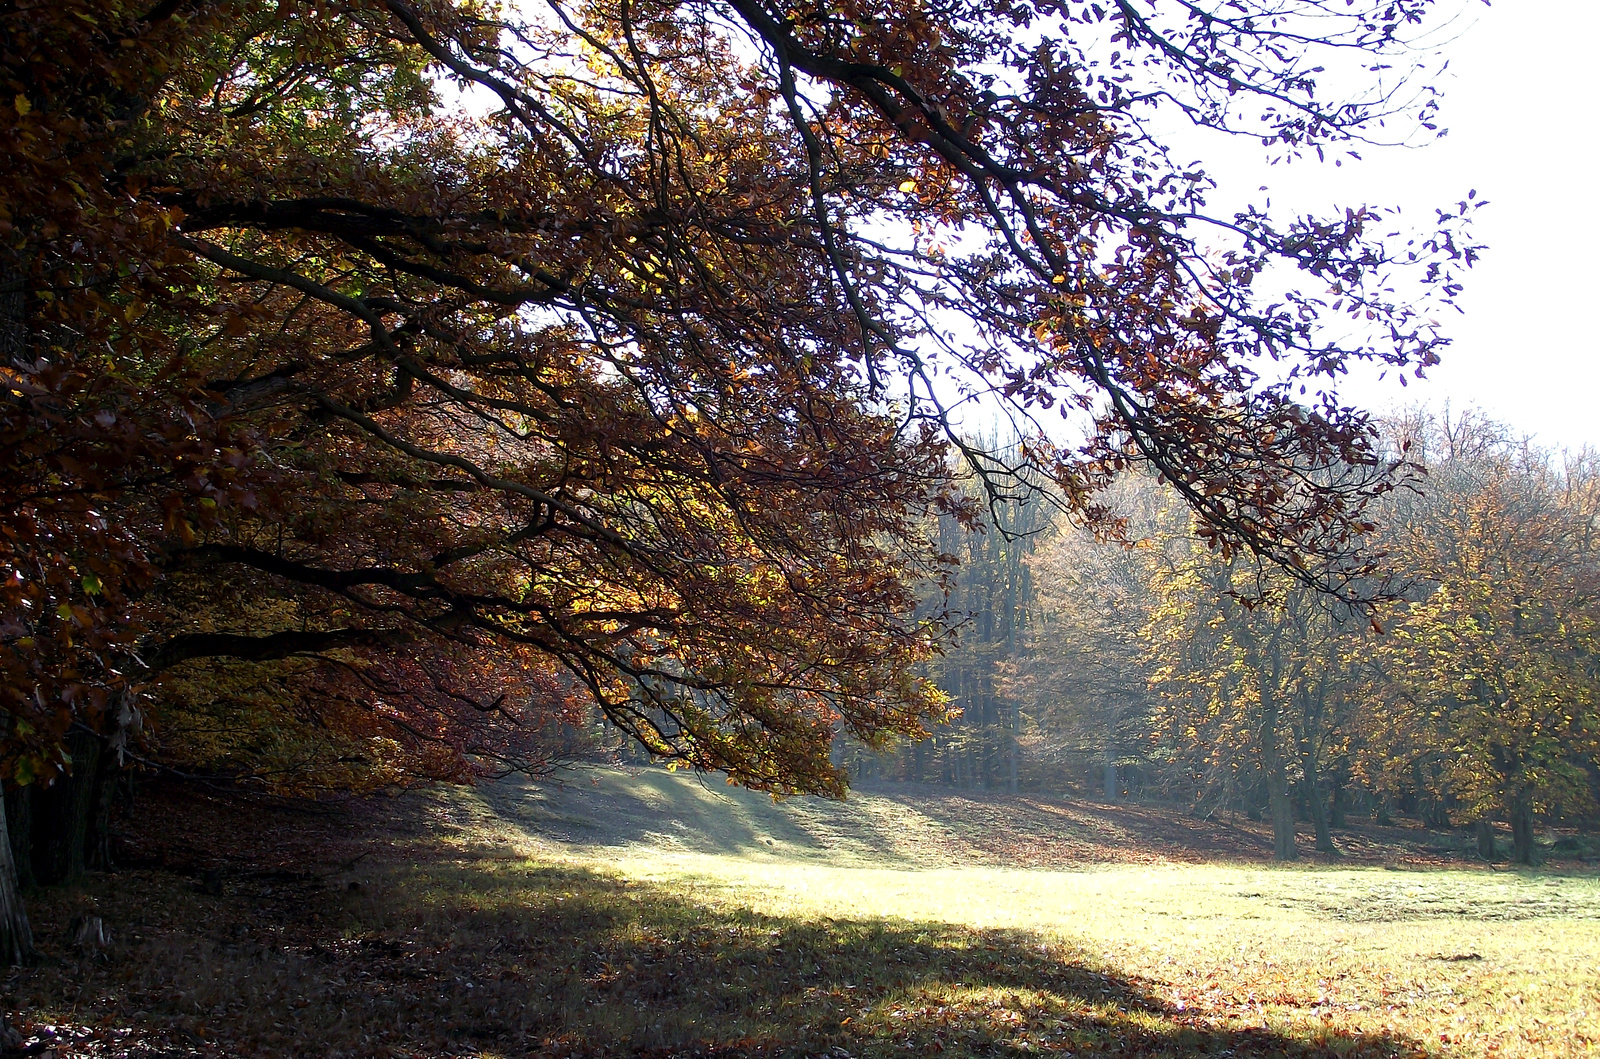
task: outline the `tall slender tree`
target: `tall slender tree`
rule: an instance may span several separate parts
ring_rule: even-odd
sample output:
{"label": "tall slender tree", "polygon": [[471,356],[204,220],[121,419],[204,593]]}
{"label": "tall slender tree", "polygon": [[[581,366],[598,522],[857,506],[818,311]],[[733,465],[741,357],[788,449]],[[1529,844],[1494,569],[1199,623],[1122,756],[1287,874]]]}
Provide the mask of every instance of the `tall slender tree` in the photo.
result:
{"label": "tall slender tree", "polygon": [[1124,532],[1138,542],[1130,547],[1098,540],[1091,531],[1065,529],[1049,537],[1028,561],[1038,599],[1037,614],[1018,653],[1005,670],[1005,689],[1021,706],[1027,718],[1028,745],[1043,769],[1058,776],[1064,769],[1097,771],[1101,788],[1113,800],[1124,787],[1123,763],[1145,758],[1150,711],[1149,672],[1143,636],[1157,599],[1150,585],[1159,544],[1171,530],[1173,498],[1151,478],[1130,475],[1108,493],[1107,502],[1125,522]]}

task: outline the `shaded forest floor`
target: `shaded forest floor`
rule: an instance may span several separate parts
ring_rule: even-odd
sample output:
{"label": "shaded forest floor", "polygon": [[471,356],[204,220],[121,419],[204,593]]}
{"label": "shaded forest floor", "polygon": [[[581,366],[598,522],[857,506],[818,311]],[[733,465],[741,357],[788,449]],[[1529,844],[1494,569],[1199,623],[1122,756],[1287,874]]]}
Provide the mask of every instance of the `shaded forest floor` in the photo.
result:
{"label": "shaded forest floor", "polygon": [[[536,786],[515,782],[305,808],[181,787],[152,792],[123,830],[120,871],[31,902],[46,962],[1,976],[5,1009],[24,1044],[1,1054],[138,1057],[259,1056],[762,1056],[1019,1055],[1236,1056],[1585,1055],[1600,1046],[1600,881],[1591,870],[1495,871],[1454,860],[1454,838],[1401,828],[1341,832],[1342,862],[1282,868],[1265,863],[1267,837],[1257,824],[1197,821],[1168,810],[893,786],[866,791],[844,804],[770,800],[676,773],[603,771]],[[109,951],[75,950],[64,939],[71,921],[98,914],[115,935]]]}
{"label": "shaded forest floor", "polygon": [[[766,797],[655,770],[599,770],[531,788],[514,782],[495,789],[489,796],[497,811],[563,846],[624,847],[645,843],[656,849],[747,854],[764,852],[888,863],[1063,868],[1096,864],[1271,863],[1273,846],[1270,824],[1233,813],[1204,820],[1173,806],[970,791],[925,784],[889,783],[860,787],[842,804],[810,799],[774,804]],[[1478,857],[1474,838],[1467,830],[1431,831],[1411,821],[1382,826],[1361,817],[1336,830],[1337,855],[1315,852],[1309,824],[1299,824],[1301,857],[1306,863],[1417,867],[1489,867]],[[1600,865],[1600,837],[1565,831],[1541,836],[1541,852],[1548,870],[1579,870]],[[1508,854],[1510,830],[1502,825],[1497,845]]]}

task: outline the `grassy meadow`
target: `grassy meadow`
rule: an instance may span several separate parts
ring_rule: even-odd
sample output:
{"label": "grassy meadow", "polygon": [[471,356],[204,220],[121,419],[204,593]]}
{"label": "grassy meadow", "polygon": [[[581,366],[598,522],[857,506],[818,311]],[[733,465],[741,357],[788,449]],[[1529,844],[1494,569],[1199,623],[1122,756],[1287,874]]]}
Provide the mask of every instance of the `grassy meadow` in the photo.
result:
{"label": "grassy meadow", "polygon": [[[365,816],[327,821],[322,847],[293,851],[296,863],[321,855],[330,867],[297,874],[266,863],[234,865],[211,894],[167,870],[145,869],[99,878],[88,890],[36,902],[44,934],[91,908],[122,934],[110,954],[69,954],[9,979],[7,1007],[51,1028],[59,1054],[130,1054],[130,1040],[156,1054],[809,1056],[1226,1055],[1586,1055],[1600,1048],[1600,880],[1594,875],[1437,866],[1422,848],[1367,848],[1363,862],[1274,866],[1249,857],[1249,832],[1148,809],[888,790],[853,795],[849,802],[773,801],[686,775],[655,771],[575,773],[560,785],[511,782],[408,796]],[[1234,847],[1199,849],[1199,836],[1232,829]]]}

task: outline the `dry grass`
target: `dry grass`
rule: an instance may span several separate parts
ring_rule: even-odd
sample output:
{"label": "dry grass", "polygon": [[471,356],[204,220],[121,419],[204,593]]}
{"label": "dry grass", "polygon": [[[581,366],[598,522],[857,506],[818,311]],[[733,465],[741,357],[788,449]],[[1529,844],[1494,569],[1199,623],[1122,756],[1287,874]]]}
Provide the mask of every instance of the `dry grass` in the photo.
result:
{"label": "dry grass", "polygon": [[[527,837],[550,841],[552,851],[646,848],[656,852],[693,852],[890,866],[1078,867],[1114,863],[1162,864],[1270,861],[1274,847],[1269,824],[1237,818],[1203,820],[1166,808],[1128,804],[1114,806],[1033,796],[964,791],[924,785],[892,784],[855,792],[845,804],[805,798],[776,805],[764,796],[657,770],[595,770],[558,785],[501,784],[482,792],[484,805]],[[1310,842],[1302,842],[1308,863],[1432,867],[1477,863],[1472,835],[1365,824],[1340,832],[1341,857],[1310,853]],[[1595,853],[1600,843],[1580,841],[1564,867],[1582,868],[1581,852]]]}
{"label": "dry grass", "polygon": [[[267,855],[238,850],[218,895],[168,871],[140,870],[96,878],[86,890],[35,902],[42,933],[55,937],[74,913],[96,911],[119,933],[109,957],[57,951],[54,961],[6,979],[6,1008],[24,1013],[35,1039],[81,1055],[702,1055],[885,1056],[928,1055],[1583,1055],[1600,1041],[1600,886],[1594,876],[1181,863],[1145,848],[1140,861],[1047,870],[1006,866],[992,820],[982,834],[965,832],[955,808],[867,798],[844,808],[731,796],[682,776],[609,774],[559,790],[504,786],[481,792],[447,791],[295,825],[297,877]],[[205,867],[205,850],[166,837],[163,857]],[[321,875],[332,864],[371,850],[350,872]],[[191,804],[172,819],[205,817]]]}

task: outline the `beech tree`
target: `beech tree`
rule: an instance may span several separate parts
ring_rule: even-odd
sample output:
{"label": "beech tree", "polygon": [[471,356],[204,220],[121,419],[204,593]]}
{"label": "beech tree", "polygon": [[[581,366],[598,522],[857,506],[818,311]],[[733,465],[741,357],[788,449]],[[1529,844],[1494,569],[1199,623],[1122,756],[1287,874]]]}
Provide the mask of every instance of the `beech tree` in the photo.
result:
{"label": "beech tree", "polygon": [[1593,547],[1595,511],[1582,465],[1558,474],[1542,453],[1491,448],[1474,458],[1439,462],[1432,493],[1396,530],[1396,555],[1416,580],[1411,596],[1396,612],[1391,636],[1380,640],[1370,663],[1374,670],[1374,771],[1382,780],[1418,783],[1445,804],[1458,822],[1477,824],[1484,854],[1494,854],[1487,823],[1498,816],[1511,824],[1514,860],[1532,864],[1535,814],[1594,808],[1592,771],[1600,756],[1600,716],[1595,705],[1600,645],[1600,570]]}
{"label": "beech tree", "polygon": [[[1353,358],[1418,369],[1435,362],[1440,341],[1417,308],[1387,294],[1390,268],[1412,265],[1447,299],[1473,250],[1446,226],[1409,244],[1384,238],[1380,210],[1281,219],[1259,210],[1209,218],[1204,174],[1173,163],[1146,119],[1158,107],[1301,154],[1376,136],[1383,121],[1432,119],[1425,83],[1332,102],[1311,73],[1326,56],[1403,54],[1426,0],[1146,5],[994,0],[772,6],[760,0],[609,0],[496,7],[470,0],[20,0],[0,11],[0,357],[0,688],[7,784],[89,781],[66,746],[76,732],[109,764],[137,752],[164,679],[207,659],[299,660],[313,687],[424,775],[538,764],[540,718],[591,703],[653,753],[775,792],[842,790],[826,746],[839,726],[869,741],[941,718],[944,699],[916,674],[936,634],[912,617],[916,581],[939,568],[927,512],[973,513],[947,486],[946,446],[962,446],[997,504],[1026,474],[958,439],[950,404],[989,393],[1026,426],[1058,411],[1084,419],[1085,443],[1060,446],[1031,425],[1022,455],[1084,520],[1105,520],[1094,491],[1131,465],[1148,465],[1191,504],[1220,553],[1250,552],[1335,592],[1350,592],[1366,503],[1387,488],[1366,416],[1341,404],[1330,384]],[[1305,282],[1256,288],[1276,262]],[[1369,468],[1366,478],[1318,475],[1327,466]]]}
{"label": "beech tree", "polygon": [[1156,738],[1199,766],[1203,786],[1220,787],[1225,797],[1243,786],[1264,789],[1273,828],[1275,860],[1296,859],[1294,793],[1298,787],[1310,812],[1318,851],[1338,852],[1331,835],[1328,792],[1321,776],[1351,710],[1352,655],[1360,651],[1366,618],[1340,601],[1276,573],[1235,561],[1219,561],[1212,553],[1180,538],[1168,547],[1172,562],[1152,580],[1159,599],[1147,627],[1153,688],[1161,693],[1162,703],[1155,716]]}

